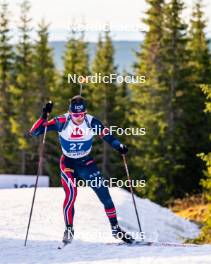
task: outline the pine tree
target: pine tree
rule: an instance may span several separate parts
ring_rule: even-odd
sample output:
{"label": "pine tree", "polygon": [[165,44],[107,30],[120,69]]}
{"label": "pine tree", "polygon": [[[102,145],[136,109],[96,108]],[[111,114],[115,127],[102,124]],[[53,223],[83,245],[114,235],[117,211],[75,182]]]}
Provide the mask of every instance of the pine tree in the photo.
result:
{"label": "pine tree", "polygon": [[133,85],[130,86],[132,101],[132,107],[130,115],[130,121],[132,126],[136,128],[146,128],[146,135],[141,136],[137,135],[130,137],[131,153],[131,173],[134,178],[147,180],[147,184],[145,189],[136,190],[146,195],[150,198],[159,202],[164,202],[164,201],[171,191],[167,187],[167,181],[165,172],[166,160],[165,132],[167,125],[166,114],[167,110],[166,107],[165,96],[168,92],[168,88],[164,84],[163,77],[165,73],[163,40],[164,28],[164,5],[162,0],[151,0],[146,2],[149,4],[149,8],[146,13],[147,17],[144,21],[148,28],[144,41],[140,48],[140,52],[137,53],[137,61],[135,65],[135,76],[146,76],[146,82]]}
{"label": "pine tree", "polygon": [[20,170],[21,174],[26,174],[27,170],[27,153],[30,148],[26,135],[30,127],[30,120],[31,122],[30,114],[33,113],[32,102],[33,104],[33,82],[32,55],[33,57],[32,48],[32,44],[30,38],[30,34],[31,30],[30,24],[31,20],[28,16],[30,9],[30,5],[28,1],[24,0],[20,5],[21,13],[20,22],[18,27],[19,31],[19,40],[16,48],[15,67],[14,71],[15,81],[15,87],[12,92],[13,104],[14,113],[11,119],[12,127],[12,131],[14,135],[18,140],[18,147],[20,154]]}
{"label": "pine tree", "polygon": [[[59,109],[62,111],[67,111],[68,107],[68,99],[69,99],[75,95],[79,94],[80,90],[80,86],[79,82],[75,83],[70,80],[70,83],[68,83],[68,74],[74,77],[74,73],[77,77],[80,76],[85,76],[89,75],[88,54],[88,50],[87,44],[84,40],[84,33],[83,33],[79,36],[77,36],[76,32],[72,31],[71,33],[71,37],[69,39],[66,44],[66,48],[65,52],[63,56],[64,66],[64,70],[63,70],[61,86],[59,94],[60,94],[60,100]],[[83,94],[85,97],[88,92],[87,89],[88,89],[86,85],[84,83],[83,88]]]}
{"label": "pine tree", "polygon": [[[115,109],[114,107],[115,120],[118,121],[118,127],[120,127],[125,128],[129,126],[129,120],[131,105],[131,99],[130,97],[128,84],[124,79],[123,82],[119,84],[117,84],[116,96]],[[124,78],[129,75],[124,69],[122,76],[124,77]],[[124,135],[125,141],[126,139],[128,137]]]}
{"label": "pine tree", "polygon": [[[34,122],[34,118],[38,117],[40,115],[42,107],[47,101],[51,100],[56,103],[56,97],[54,101],[57,91],[57,75],[54,64],[53,59],[53,50],[49,46],[48,38],[49,39],[48,25],[43,20],[39,23],[37,32],[38,38],[34,46],[33,64],[34,82],[34,96],[33,108],[38,111],[33,111],[33,119],[32,123]],[[58,170],[55,169],[59,161],[59,156],[60,150],[57,141],[57,135],[49,133],[45,149],[45,158],[43,164],[44,168],[42,168],[41,173],[46,173],[49,175],[59,175]],[[36,145],[33,152],[31,148],[32,153],[38,153],[37,144]],[[38,140],[41,145],[41,137]],[[30,163],[37,164],[35,161]],[[39,159],[36,157],[36,161]],[[55,179],[56,183],[58,181]]]}
{"label": "pine tree", "polygon": [[[206,166],[206,170],[204,172],[205,176],[206,177],[201,180],[201,184],[203,188],[203,192],[208,202],[208,209],[205,224],[201,230],[199,237],[194,241],[202,243],[204,242],[209,243],[211,242],[211,152],[207,153],[209,154],[200,153],[198,156],[205,162]],[[206,104],[205,113],[206,113],[210,115],[211,111],[211,100],[210,102],[211,94],[211,86],[209,85],[203,85],[201,86],[202,90],[206,96]],[[209,136],[209,142],[210,140],[210,134]]]}
{"label": "pine tree", "polygon": [[49,43],[48,41],[49,37],[49,33],[48,31],[49,25],[45,23],[44,19],[39,23],[37,32],[38,36],[38,40],[35,42],[34,49],[33,64],[35,75],[34,79],[37,95],[36,99],[37,109],[39,109],[40,110],[43,105],[46,101],[51,99],[51,96],[55,94],[56,88],[56,72],[53,59],[53,51],[51,47],[49,47]]}
{"label": "pine tree", "polygon": [[[145,74],[147,78],[146,84],[133,86],[131,88],[134,108],[132,117],[134,124],[146,127],[146,136],[139,141],[134,139],[130,140],[136,147],[136,151],[133,155],[133,163],[136,164],[136,171],[141,172],[143,170],[147,178],[147,186],[144,192],[148,197],[162,203],[172,197],[177,197],[182,196],[188,193],[200,191],[199,184],[202,166],[196,157],[197,151],[203,149],[207,141],[205,139],[205,133],[201,131],[201,125],[205,119],[202,110],[202,104],[203,98],[200,94],[196,81],[196,76],[201,76],[202,72],[196,73],[196,67],[191,66],[200,64],[201,69],[206,70],[206,75],[209,70],[209,64],[205,65],[205,61],[208,61],[207,48],[203,39],[196,36],[196,32],[203,35],[203,26],[200,33],[192,27],[192,38],[195,42],[188,45],[187,25],[182,19],[182,15],[184,8],[184,3],[180,0],[172,0],[164,5],[162,1],[149,1],[150,6],[145,21],[149,29],[147,33],[143,44],[141,48],[141,52],[137,54],[136,74]],[[202,40],[204,49],[201,54],[195,47],[202,45],[198,42]],[[195,69],[195,77],[193,77],[193,72],[191,68]],[[203,59],[194,58],[194,54]],[[198,83],[203,81],[198,79]],[[200,143],[196,138],[200,139]],[[204,64],[202,67],[202,60]]]}
{"label": "pine tree", "polygon": [[191,61],[190,63],[192,70],[193,74],[192,75],[193,81],[198,84],[204,83],[205,84],[210,83],[211,79],[210,73],[211,69],[210,55],[209,48],[209,40],[207,40],[205,33],[206,25],[206,21],[204,17],[205,16],[203,10],[203,3],[201,0],[197,0],[197,1],[194,6],[192,14],[191,21],[189,36],[189,48],[191,57]]}
{"label": "pine tree", "polygon": [[200,85],[203,84],[207,84],[211,83],[211,64],[208,43],[205,33],[206,23],[204,17],[202,1],[197,1],[194,6],[192,14],[189,36],[188,48],[189,52],[189,60],[190,74],[189,79],[191,84],[185,95],[186,100],[183,100],[184,117],[183,120],[187,131],[189,131],[185,141],[186,145],[186,153],[187,157],[186,162],[186,177],[189,181],[188,185],[193,189],[199,190],[199,184],[204,166],[200,159],[197,158],[197,153],[208,152],[211,146],[208,140],[209,130],[210,124],[208,116],[203,112],[204,106],[205,96],[201,90]]}
{"label": "pine tree", "polygon": [[[116,99],[117,93],[117,87],[115,83],[101,83],[97,83],[92,85],[93,93],[95,98],[93,98],[94,110],[98,113],[97,117],[101,119],[105,126],[109,126],[116,125],[115,121],[116,122],[114,110],[116,103],[117,97]],[[109,76],[116,73],[116,68],[114,64],[114,49],[110,35],[108,31],[105,33],[105,37],[103,40],[100,36],[97,46],[96,54],[93,62],[92,73],[94,75]],[[96,158],[103,161],[101,165],[103,173],[107,178],[111,171],[111,164],[110,160],[112,155],[109,154],[109,147],[106,142],[103,142],[103,148],[101,152],[100,147],[95,147],[98,158]]]}
{"label": "pine tree", "polygon": [[[184,3],[180,0],[173,0],[164,6],[163,12],[164,17],[162,37],[160,38],[161,50],[160,48],[159,64],[161,71],[153,72],[158,78],[159,83],[151,82],[154,76],[150,76],[148,84],[150,88],[148,92],[149,97],[142,97],[143,107],[144,121],[147,120],[146,127],[152,136],[146,136],[145,141],[151,140],[151,144],[146,145],[146,156],[151,157],[145,163],[147,167],[145,172],[149,174],[149,182],[150,190],[146,189],[146,193],[150,196],[163,202],[171,197],[180,197],[188,193],[200,191],[199,182],[201,175],[200,171],[202,167],[201,163],[197,160],[196,155],[198,150],[203,148],[205,141],[202,136],[200,124],[205,120],[202,111],[202,98],[197,91],[191,71],[191,53],[188,47],[187,25],[182,19],[182,13],[184,9]],[[151,67],[150,63],[142,56],[144,64],[147,63]],[[156,57],[151,49],[151,58]],[[151,62],[155,67],[156,60]],[[201,139],[199,142],[196,138]],[[148,44],[152,43],[150,40]],[[151,89],[152,87],[157,89]]]}
{"label": "pine tree", "polygon": [[[195,151],[201,152],[198,156],[203,160],[207,167],[204,171],[205,176],[200,181],[206,198],[209,203],[211,202],[211,188],[210,184],[211,174],[211,166],[210,139],[209,131],[210,125],[210,119],[211,105],[210,101],[211,95],[211,64],[209,48],[209,42],[206,38],[205,31],[206,26],[206,22],[204,18],[203,5],[202,1],[197,1],[194,6],[191,22],[189,48],[191,56],[191,61],[190,63],[192,71],[192,78],[195,83],[192,90],[192,99],[193,103],[197,102],[197,117],[200,113],[200,119],[196,119],[193,115],[191,121],[197,121],[196,125],[201,128],[199,132],[194,139],[192,139],[191,145],[196,144],[194,147]],[[211,209],[209,204],[208,208],[207,217],[204,227],[202,228],[200,236],[196,240],[196,242],[211,242]],[[202,111],[204,107],[204,101],[206,101],[206,107],[204,112],[206,113],[206,118]],[[202,170],[202,165],[197,167]],[[203,153],[208,153],[206,155]]]}
{"label": "pine tree", "polygon": [[12,87],[12,78],[13,60],[14,56],[11,43],[10,44],[11,36],[9,25],[9,18],[10,14],[8,8],[8,1],[3,1],[0,5],[0,147],[1,151],[0,160],[0,173],[14,173],[16,168],[15,167],[15,147],[14,149],[15,140],[11,133],[10,119],[13,114],[13,109],[11,106],[11,95],[10,91]]}
{"label": "pine tree", "polygon": [[166,153],[165,157],[168,162],[166,165],[165,175],[168,175],[168,185],[171,189],[171,194],[175,197],[185,195],[186,192],[190,192],[193,188],[193,184],[191,176],[192,171],[188,170],[188,162],[192,162],[190,155],[186,150],[188,149],[187,138],[189,137],[189,133],[185,125],[185,121],[184,121],[187,110],[187,106],[190,106],[190,97],[189,90],[192,83],[188,79],[190,70],[188,66],[189,60],[189,54],[187,48],[187,24],[183,21],[182,16],[184,5],[183,1],[179,0],[173,0],[165,7],[165,32],[163,38],[163,44],[165,48],[164,58],[165,68],[164,83],[168,90],[166,98],[167,111],[166,116],[168,125],[166,131]]}
{"label": "pine tree", "polygon": [[[133,108],[129,91],[128,82],[127,84],[125,80],[123,80],[123,82],[117,84],[115,99],[115,105],[113,111],[113,120],[114,118],[116,128],[120,130],[120,134],[117,135],[118,139],[129,148],[128,156],[127,159],[128,165],[131,170],[131,166],[130,157],[132,156],[133,150],[130,145],[131,139],[131,135],[126,135],[127,128],[133,129],[132,128],[130,120],[131,110]],[[114,176],[118,179],[127,180],[127,177],[124,170],[123,163],[121,156],[116,153],[112,153],[115,155],[111,155],[109,160],[110,164],[113,164],[111,168],[110,169],[110,175]],[[124,78],[129,75],[126,71],[123,71],[122,75]],[[122,134],[121,130],[124,131]],[[134,180],[134,176],[133,174],[133,178]],[[128,132],[131,133],[131,131]]]}

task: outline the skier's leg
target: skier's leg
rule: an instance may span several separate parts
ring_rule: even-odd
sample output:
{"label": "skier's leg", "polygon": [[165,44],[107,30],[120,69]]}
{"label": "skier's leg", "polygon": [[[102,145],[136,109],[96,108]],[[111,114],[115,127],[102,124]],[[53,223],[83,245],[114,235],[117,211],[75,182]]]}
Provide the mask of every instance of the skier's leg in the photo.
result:
{"label": "skier's leg", "polygon": [[[102,185],[98,187],[92,187],[92,188],[104,206],[105,212],[109,220],[111,225],[117,225],[118,223],[117,219],[117,215],[115,207],[108,188]],[[101,176],[102,178],[102,175]]]}
{"label": "skier's leg", "polygon": [[103,177],[96,165],[94,161],[95,160],[88,160],[84,164],[77,168],[78,172],[78,174],[82,179],[87,180],[94,180],[98,183],[97,187],[91,185],[90,181],[89,184],[91,188],[92,188],[104,206],[106,214],[110,222],[112,231],[112,235],[116,238],[122,239],[124,242],[129,243],[133,243],[134,240],[131,235],[126,232],[119,227],[117,217],[116,210],[114,204],[110,195],[108,187],[103,184]]}
{"label": "skier's leg", "polygon": [[73,173],[73,169],[70,168],[65,165],[65,161],[64,156],[62,156],[60,162],[61,176],[61,180],[65,193],[65,199],[63,205],[64,219],[66,227],[68,227],[73,225],[74,211],[74,204],[77,194],[77,188],[74,180]]}
{"label": "skier's leg", "polygon": [[112,199],[109,192],[108,187],[104,186],[105,185],[101,185],[98,187],[92,187],[92,188],[95,192],[102,203],[104,204],[105,210],[106,213],[110,222],[112,231],[112,235],[116,238],[122,239],[124,242],[129,243],[133,243],[134,240],[131,235],[126,232],[120,228],[119,224],[118,224],[116,212]]}
{"label": "skier's leg", "polygon": [[[117,220],[117,216],[115,207],[108,189],[108,187],[101,185],[97,187],[92,187],[90,183],[90,186],[94,191],[104,206],[105,212],[112,226],[113,225],[117,225],[118,221]],[[102,182],[101,179],[103,180],[103,176],[96,165],[95,161],[91,158],[87,161],[82,165],[82,164],[77,168],[78,174],[82,179],[87,180],[92,180],[96,179],[97,182]]]}

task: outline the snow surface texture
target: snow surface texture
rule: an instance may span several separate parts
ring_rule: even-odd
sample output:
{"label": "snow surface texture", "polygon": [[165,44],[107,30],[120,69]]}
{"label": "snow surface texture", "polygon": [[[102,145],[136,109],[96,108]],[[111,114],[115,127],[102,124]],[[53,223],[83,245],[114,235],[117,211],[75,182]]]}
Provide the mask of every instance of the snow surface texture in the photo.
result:
{"label": "snow surface texture", "polygon": [[[92,190],[88,188],[78,188],[78,195],[75,206],[76,210],[75,215],[75,238],[72,244],[61,250],[57,249],[63,236],[64,226],[63,220],[62,207],[64,196],[64,192],[62,188],[39,188],[37,192],[27,246],[28,247],[24,247],[24,242],[30,207],[33,193],[33,189],[10,189],[0,190],[0,199],[1,203],[0,218],[0,263],[22,264],[41,263],[45,264],[68,263],[85,263],[100,264],[104,263],[159,264],[196,264],[211,264],[211,245],[206,245],[198,247],[184,247],[128,246],[118,246],[112,243],[118,242],[111,235],[110,227],[103,208]],[[142,229],[148,233],[158,233],[158,241],[181,242],[184,238],[197,236],[199,231],[196,225],[177,216],[170,211],[155,204],[146,199],[136,198],[139,213],[141,217]],[[138,230],[137,223],[130,193],[117,188],[111,188],[110,191],[117,209],[118,216],[121,226],[130,231],[134,231]]]}

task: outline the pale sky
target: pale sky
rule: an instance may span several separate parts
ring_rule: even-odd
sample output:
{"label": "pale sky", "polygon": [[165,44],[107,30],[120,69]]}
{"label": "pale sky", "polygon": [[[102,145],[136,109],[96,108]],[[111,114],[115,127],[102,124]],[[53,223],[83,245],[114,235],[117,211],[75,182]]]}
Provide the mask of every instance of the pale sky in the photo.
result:
{"label": "pale sky", "polygon": [[[86,39],[89,41],[96,41],[100,29],[104,29],[109,23],[113,38],[117,40],[140,40],[144,34],[138,32],[138,29],[142,30],[146,29],[144,25],[140,20],[147,8],[147,5],[144,0],[103,0],[105,1],[97,0],[30,0],[31,6],[31,10],[30,15],[33,20],[33,26],[36,27],[37,23],[43,18],[50,23],[50,40],[66,40],[68,35],[69,30],[72,24],[79,28],[86,24]],[[18,18],[20,13],[18,5],[22,0],[9,0],[10,9],[11,11],[12,25],[13,29],[18,22]],[[210,18],[207,29],[208,36],[211,36],[211,1],[207,0],[204,0],[206,18]],[[185,2],[187,9],[184,14],[184,18],[188,20],[191,10],[194,1],[189,0],[185,0]],[[17,34],[14,30],[15,37]]]}

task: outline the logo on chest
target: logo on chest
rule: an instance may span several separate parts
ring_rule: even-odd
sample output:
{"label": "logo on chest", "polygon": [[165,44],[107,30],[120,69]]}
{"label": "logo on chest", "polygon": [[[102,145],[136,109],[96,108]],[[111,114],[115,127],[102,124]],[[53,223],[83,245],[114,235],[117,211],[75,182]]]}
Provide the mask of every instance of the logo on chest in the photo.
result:
{"label": "logo on chest", "polygon": [[83,132],[81,128],[77,127],[76,126],[70,134],[70,138],[73,139],[79,139],[83,138]]}

